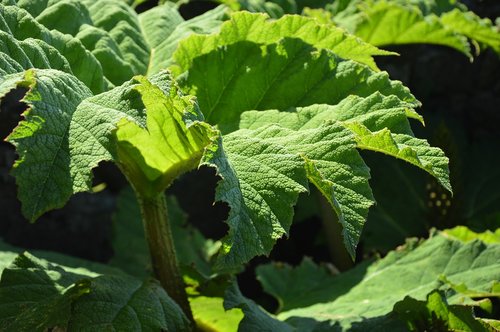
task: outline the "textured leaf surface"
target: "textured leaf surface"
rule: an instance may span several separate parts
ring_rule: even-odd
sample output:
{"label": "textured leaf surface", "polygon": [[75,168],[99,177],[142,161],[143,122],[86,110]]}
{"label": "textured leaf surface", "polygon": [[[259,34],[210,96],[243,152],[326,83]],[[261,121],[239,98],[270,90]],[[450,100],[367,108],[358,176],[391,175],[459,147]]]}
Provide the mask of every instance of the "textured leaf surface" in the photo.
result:
{"label": "textured leaf surface", "polygon": [[[188,92],[196,95],[206,119],[210,124],[217,124],[224,133],[237,129],[240,114],[244,111],[255,110],[277,109],[283,111],[293,107],[306,106],[319,103],[336,104],[350,94],[367,96],[377,91],[385,95],[395,95],[407,102],[418,104],[406,88],[399,82],[390,81],[386,73],[377,73],[353,61],[341,60],[327,50],[317,51],[306,43],[298,39],[285,38],[274,44],[263,46],[247,41],[231,44],[195,58],[192,65],[181,79],[180,84]],[[192,40],[188,38],[184,43],[189,44]]]}
{"label": "textured leaf surface", "polygon": [[426,140],[417,138],[403,134],[392,134],[389,130],[385,129],[376,132],[372,132],[362,125],[358,124],[351,124],[347,126],[356,135],[357,146],[361,149],[371,150],[384,153],[391,156],[408,162],[426,171],[440,181],[444,188],[451,192],[451,186],[449,178],[448,159],[441,149],[430,146]]}
{"label": "textured leaf surface", "polygon": [[380,130],[386,128],[390,129],[392,133],[408,134],[412,134],[411,128],[406,118],[412,118],[423,122],[422,117],[413,110],[414,104],[402,101],[395,95],[385,96],[378,92],[376,92],[366,97],[362,97],[351,95],[347,97],[335,105],[320,104],[303,107],[296,107],[288,109],[285,111],[274,110],[260,111],[247,111],[242,114],[239,124],[240,128],[255,129],[272,123],[276,123],[283,127],[296,130],[309,129],[315,128],[322,125],[328,121],[335,121],[359,123],[374,131]]}
{"label": "textured leaf surface", "polygon": [[266,126],[254,131],[253,136],[261,138],[269,142],[283,146],[291,153],[301,156],[304,160],[304,168],[308,180],[318,188],[328,201],[336,213],[343,228],[342,233],[346,247],[351,256],[355,257],[355,251],[369,208],[373,203],[373,197],[368,183],[369,175],[369,170],[357,152],[354,138],[349,131],[339,124],[328,124],[314,129],[294,131],[276,126]]}
{"label": "textured leaf surface", "polygon": [[149,280],[141,281],[133,278],[112,276],[101,276],[91,280],[89,294],[74,302],[72,308],[72,314],[68,325],[69,329],[81,331],[92,331],[108,329],[119,330],[154,330],[183,331],[188,330],[189,322],[178,306],[168,295],[156,280]]}
{"label": "textured leaf surface", "polygon": [[[486,244],[478,240],[466,243],[453,240],[441,235],[435,235],[428,240],[420,244],[414,242],[399,250],[392,252],[383,259],[370,265],[364,264],[340,275],[331,277],[328,281],[308,289],[308,296],[303,298],[309,300],[311,304],[300,303],[301,308],[285,311],[277,317],[282,320],[292,317],[312,317],[321,321],[326,320],[339,321],[344,328],[363,320],[383,316],[391,312],[394,304],[408,296],[422,301],[434,289],[438,288],[443,284],[439,281],[443,274],[453,283],[463,283],[476,290],[487,291],[491,289],[493,281],[500,279],[500,266],[497,258],[500,253],[500,246],[496,244]],[[282,285],[273,285],[278,282],[291,279],[278,278],[272,271],[281,270],[275,273],[285,273],[279,266],[267,266],[260,268],[259,276],[268,291],[273,294],[280,294],[281,301],[289,298]],[[298,290],[303,289],[302,283],[307,283],[307,277],[301,280],[295,277],[286,289],[288,293],[295,283]],[[447,294],[449,303],[454,304],[461,301],[462,295]],[[305,275],[301,271],[308,272],[309,266],[303,265],[294,272],[296,276]],[[298,303],[294,301],[291,306]]]}
{"label": "textured leaf surface", "polygon": [[[118,161],[134,188],[143,195],[153,197],[162,192],[181,174],[195,168],[199,163],[206,147],[210,142],[214,132],[208,124],[199,122],[203,119],[192,96],[183,97],[177,94],[177,90],[172,88],[168,97],[159,87],[152,84],[145,78],[136,78],[140,84],[135,90],[140,94],[147,112],[146,129],[135,122],[123,118],[117,125],[117,129],[113,134],[116,140]],[[187,127],[185,117],[190,117],[191,124]]]}
{"label": "textured leaf surface", "polygon": [[367,42],[377,46],[398,44],[421,43],[428,43],[448,46],[454,48],[470,57],[470,50],[466,38],[445,27],[438,17],[433,14],[424,17],[419,9],[409,6],[404,6],[383,1],[378,1],[373,5],[365,7],[363,13],[367,18],[357,25],[355,29],[355,33]]}
{"label": "textured leaf surface", "polygon": [[55,327],[79,330],[114,329],[119,330],[131,328],[138,329],[148,329],[185,330],[188,323],[180,308],[170,299],[158,283],[152,280],[140,281],[124,275],[116,275],[100,276],[82,269],[70,272],[63,267],[36,258],[28,254],[23,254],[18,256],[12,265],[3,271],[0,283],[0,312],[3,329],[43,331]]}
{"label": "textured leaf surface", "polygon": [[[413,137],[406,117],[421,119],[413,110],[410,105],[393,96],[386,97],[377,92],[366,98],[350,96],[337,105],[314,105],[302,108],[296,108],[283,112],[275,110],[265,111],[249,111],[242,114],[240,127],[254,129],[252,135],[264,137],[269,141],[286,146],[287,150],[304,156],[308,178],[322,193],[335,211],[344,229],[343,234],[346,246],[352,256],[373,199],[368,183],[369,175],[368,170],[355,148],[367,149],[384,153],[409,162],[425,170],[440,180],[450,190],[447,162],[449,162],[440,149],[430,147],[425,141]],[[281,127],[270,128],[268,123],[276,123]],[[373,133],[366,126],[378,131]],[[389,129],[402,134],[393,134]],[[332,126],[332,121],[338,121]]]}
{"label": "textured leaf surface", "polygon": [[3,270],[0,285],[0,327],[4,330],[28,330],[43,331],[47,328],[58,326],[62,327],[66,325],[69,317],[72,301],[88,292],[88,284],[84,282],[77,282],[88,276],[84,270],[78,271],[86,274],[66,273],[62,268],[36,258],[28,254],[20,254],[14,261],[12,265]]}
{"label": "textured leaf surface", "polygon": [[90,90],[80,81],[71,75],[58,71],[48,69],[46,70],[31,70],[26,72],[24,78],[18,80],[19,85],[30,89],[23,100],[28,104],[29,108],[24,114],[24,119],[6,139],[15,145],[19,158],[15,163],[12,171],[15,176],[18,187],[18,196],[23,203],[22,209],[25,216],[30,220],[34,220],[47,210],[62,207],[73,192],[70,164],[70,143],[69,130],[71,119],[77,107],[83,99],[92,95]]}
{"label": "textured leaf surface", "polygon": [[465,13],[458,9],[455,9],[442,15],[441,22],[448,28],[459,33],[464,35],[480,44],[483,44],[492,48],[495,52],[500,53],[500,32],[496,30],[492,23],[489,19],[482,19],[480,18],[472,12],[465,12]]}
{"label": "textured leaf surface", "polygon": [[99,93],[107,86],[102,72],[102,68],[96,57],[89,52],[80,41],[58,31],[48,29],[39,23],[26,11],[15,6],[5,6],[0,3],[0,39],[2,43],[0,47],[0,73],[7,74],[19,73],[26,69],[32,68],[49,69],[58,69],[74,75],[95,93]]}
{"label": "textured leaf surface", "polygon": [[207,34],[216,31],[220,26],[226,14],[226,7],[220,6],[201,15],[188,20],[184,20],[178,11],[177,6],[168,2],[162,5],[157,6],[139,15],[139,21],[146,40],[151,50],[147,74],[153,74],[167,68],[173,61],[172,56],[180,40],[193,33],[203,33]]}
{"label": "textured leaf surface", "polygon": [[351,1],[345,6],[333,6],[333,21],[359,36],[368,42],[378,46],[393,44],[422,43],[438,44],[455,48],[471,58],[470,48],[467,42],[467,37],[471,40],[478,52],[483,46],[490,47],[498,54],[500,46],[500,33],[496,31],[490,19],[482,19],[469,10],[462,4],[456,1],[400,0],[387,0],[363,1]]}
{"label": "textured leaf surface", "polygon": [[17,1],[17,5],[27,10],[41,24],[47,28],[71,35],[77,39],[98,59],[107,80],[113,85],[119,85],[128,80],[135,74],[145,74],[149,59],[149,48],[145,41],[140,28],[137,15],[132,9],[122,1],[116,0],[83,1],[67,0],[43,1],[29,0],[27,1]]}
{"label": "textured leaf surface", "polygon": [[455,331],[486,331],[483,325],[475,318],[472,306],[462,305],[449,305],[444,294],[438,291],[433,291],[427,297],[425,301],[418,301],[408,296],[402,301],[395,304],[394,310],[400,318],[406,321],[408,326],[411,330],[434,329],[445,329]]}
{"label": "textured leaf surface", "polygon": [[213,144],[207,151],[204,158],[204,163],[217,168],[217,172],[222,178],[216,189],[216,200],[224,201],[228,203],[231,209],[227,221],[230,227],[228,235],[222,240],[221,254],[218,260],[219,268],[224,269],[234,268],[258,255],[268,254],[277,239],[281,238],[289,229],[293,214],[293,207],[299,194],[307,190],[307,182],[302,158],[286,150],[283,146],[267,142],[263,139],[252,137],[245,131],[238,131],[223,137],[223,143],[219,141]]}
{"label": "textured leaf surface", "polygon": [[344,59],[351,59],[370,66],[373,70],[377,68],[372,56],[379,55],[388,55],[393,53],[381,50],[332,25],[321,24],[313,19],[297,15],[287,15],[278,20],[270,20],[266,14],[254,14],[246,12],[237,12],[231,15],[231,19],[222,25],[219,33],[208,36],[196,35],[191,36],[189,40],[181,43],[175,57],[182,70],[186,70],[197,56],[211,52],[217,47],[232,44],[243,41],[247,41],[259,44],[270,44],[275,43],[284,38],[300,38],[306,43],[320,50],[325,49],[330,50]]}

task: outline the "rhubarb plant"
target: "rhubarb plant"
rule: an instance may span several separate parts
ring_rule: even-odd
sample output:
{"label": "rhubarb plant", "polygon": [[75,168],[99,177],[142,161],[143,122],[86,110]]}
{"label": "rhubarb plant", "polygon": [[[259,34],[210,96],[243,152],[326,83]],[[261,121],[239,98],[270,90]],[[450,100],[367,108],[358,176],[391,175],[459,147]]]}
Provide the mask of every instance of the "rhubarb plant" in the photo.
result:
{"label": "rhubarb plant", "polygon": [[[411,44],[432,44],[445,46],[453,48],[467,56],[472,60],[474,55],[487,48],[491,48],[495,53],[500,53],[500,34],[491,20],[481,18],[468,9],[465,5],[457,1],[445,0],[373,0],[367,1],[351,0],[330,2],[318,1],[286,1],[243,0],[239,2],[240,8],[255,12],[266,12],[272,17],[280,17],[286,14],[300,14],[313,17],[326,24],[334,24],[344,28],[373,45],[380,46]],[[468,39],[474,47],[472,51]]]}
{"label": "rhubarb plant", "polygon": [[[358,150],[370,150],[403,160],[434,176],[445,189],[451,191],[447,158],[444,153],[413,134],[409,121],[424,122],[415,109],[421,104],[401,82],[391,80],[386,72],[379,71],[372,56],[390,54],[341,29],[306,16],[288,15],[274,21],[264,14],[233,12],[222,6],[185,22],[174,4],[166,3],[138,15],[124,2],[116,0],[82,1],[3,1],[0,5],[0,98],[8,96],[15,88],[26,92],[22,100],[27,106],[23,119],[6,139],[15,146],[18,157],[12,169],[24,215],[32,222],[49,210],[63,207],[73,194],[92,189],[92,170],[104,161],[114,162],[125,176],[134,191],[143,226],[144,244],[148,249],[154,279],[139,280],[121,272],[111,274],[77,271],[22,253],[4,270],[0,284],[0,314],[4,330],[86,329],[188,330],[214,323],[204,306],[216,303],[222,316],[222,296],[211,298],[191,288],[220,276],[232,275],[255,256],[268,255],[277,241],[288,233],[299,194],[318,188],[341,223],[344,245],[353,259],[370,206],[375,203],[369,183],[370,173]],[[178,266],[181,255],[176,254],[175,236],[164,192],[179,176],[203,165],[214,168],[219,178],[215,199],[229,205],[228,232],[205,258],[206,270],[197,273],[196,282]],[[240,307],[246,315],[239,327],[244,330],[253,314],[239,299],[236,285],[227,286],[225,308]],[[241,321],[241,311],[233,309],[230,322]],[[192,264],[192,258],[181,259],[180,265]]]}

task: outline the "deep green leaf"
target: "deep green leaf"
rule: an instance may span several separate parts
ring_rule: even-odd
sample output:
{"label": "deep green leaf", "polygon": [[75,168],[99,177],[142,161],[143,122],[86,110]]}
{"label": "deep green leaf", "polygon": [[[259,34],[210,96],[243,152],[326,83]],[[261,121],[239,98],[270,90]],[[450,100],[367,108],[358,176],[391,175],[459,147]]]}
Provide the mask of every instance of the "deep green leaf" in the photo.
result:
{"label": "deep green leaf", "polygon": [[58,69],[74,75],[95,93],[103,91],[106,87],[101,65],[97,60],[95,56],[90,53],[79,40],[55,30],[50,30],[40,24],[26,11],[15,6],[5,6],[0,3],[0,39],[2,43],[0,50],[0,71],[3,75],[18,73],[30,68],[51,69]]}
{"label": "deep green leaf", "polygon": [[124,275],[112,275],[102,276],[83,269],[70,269],[44,261],[28,254],[22,254],[17,257],[12,265],[3,271],[0,283],[0,304],[1,328],[7,330],[19,330],[42,331],[55,327],[69,330],[88,331],[107,329],[121,330],[125,329],[168,330],[182,331],[187,329],[189,323],[179,307],[168,296],[156,280],[140,281]]}
{"label": "deep green leaf", "polygon": [[[277,109],[283,111],[293,107],[298,107],[321,103],[335,105],[351,94],[362,96],[367,96],[377,91],[385,95],[395,95],[405,102],[419,104],[400,82],[391,82],[385,72],[374,72],[367,67],[352,61],[342,60],[327,50],[318,51],[299,39],[284,38],[275,44],[263,46],[250,42],[244,41],[225,46],[203,55],[194,58],[192,65],[181,79],[180,84],[188,92],[196,95],[206,119],[210,124],[217,124],[224,133],[237,129],[240,115],[243,111],[256,110]],[[188,38],[184,43],[189,44],[192,40]],[[243,92],[245,98],[240,97]]]}
{"label": "deep green leaf", "polygon": [[225,6],[220,6],[201,15],[188,20],[184,20],[178,11],[177,6],[170,2],[166,2],[165,4],[151,8],[151,9],[139,15],[139,21],[146,40],[151,50],[150,53],[149,65],[147,71],[148,75],[156,73],[163,69],[167,68],[173,61],[172,56],[180,41],[193,33],[202,33],[207,34],[216,31],[221,25],[227,10]]}
{"label": "deep green leaf", "polygon": [[[49,69],[44,70],[30,70],[25,73],[24,77],[16,76],[17,80],[16,84],[30,89],[23,100],[30,108],[24,112],[24,119],[6,139],[15,145],[19,158],[15,163],[12,171],[15,176],[18,187],[18,196],[23,203],[22,210],[24,215],[30,220],[34,220],[47,211],[51,209],[62,207],[73,193],[73,181],[71,176],[70,157],[70,141],[69,128],[73,114],[83,99],[92,95],[90,90],[80,81],[72,75]],[[0,81],[0,85],[4,85],[9,80],[8,76],[6,81]]]}
{"label": "deep green leaf", "polygon": [[267,45],[275,43],[284,38],[298,38],[319,50],[330,50],[342,58],[354,60],[367,65],[374,69],[378,69],[372,56],[395,54],[390,52],[381,50],[338,28],[332,25],[319,24],[316,20],[298,15],[288,15],[278,20],[269,20],[268,16],[263,14],[254,14],[246,12],[237,12],[231,15],[231,19],[222,25],[219,33],[207,36],[199,35],[193,35],[181,43],[175,55],[175,59],[182,71],[186,70],[190,67],[197,56],[209,53],[218,47],[245,41]]}
{"label": "deep green leaf", "polygon": [[368,182],[369,176],[369,169],[364,163],[356,149],[356,144],[353,137],[348,130],[338,123],[328,123],[318,128],[296,131],[272,125],[260,128],[246,135],[264,139],[269,142],[283,146],[289,153],[293,153],[304,158],[304,168],[308,180],[318,188],[328,201],[338,217],[343,227],[342,233],[345,245],[351,256],[355,257],[355,251],[369,208],[374,202]]}
{"label": "deep green leaf", "polygon": [[[441,281],[443,275],[455,284],[464,283],[472,289],[479,291],[490,291],[494,280],[500,279],[500,265],[497,258],[500,253],[500,246],[496,244],[486,244],[478,240],[466,243],[453,240],[439,234],[420,244],[413,242],[389,254],[384,258],[368,266],[364,264],[340,275],[332,277],[313,287],[304,287],[303,284],[309,282],[307,273],[312,268],[308,265],[303,265],[292,271],[297,278],[277,277],[288,270],[271,265],[259,268],[259,276],[268,291],[281,299],[281,303],[286,307],[285,299],[289,299],[291,307],[300,305],[302,307],[282,312],[277,318],[284,320],[293,317],[313,317],[321,321],[339,321],[344,328],[357,324],[362,324],[363,320],[383,316],[391,312],[394,304],[408,295],[417,300],[423,300],[433,290],[443,285]],[[288,297],[293,287],[298,291],[307,289],[307,295],[302,298],[304,302]],[[452,292],[447,294],[447,301],[453,305],[462,301],[462,295]],[[279,283],[288,280],[286,288]]]}
{"label": "deep green leaf", "polygon": [[438,291],[432,291],[427,297],[426,301],[418,301],[410,297],[405,297],[405,299],[395,304],[394,309],[400,319],[404,320],[412,331],[423,330],[441,330],[464,331],[487,331],[485,327],[474,317],[473,308],[469,306],[459,305],[449,305],[444,294]]}
{"label": "deep green leaf", "polygon": [[118,0],[79,1],[73,0],[40,1],[34,0],[22,0],[17,2],[17,6],[26,9],[41,24],[51,30],[55,30],[71,35],[77,39],[99,60],[104,74],[108,81],[115,85],[119,85],[128,80],[134,75],[145,74],[149,59],[149,49],[142,34],[137,15],[130,7],[123,2]]}
{"label": "deep green leaf", "polygon": [[229,233],[222,241],[222,246],[218,264],[219,269],[232,269],[258,255],[268,254],[277,239],[281,238],[289,229],[293,214],[293,207],[299,194],[307,190],[307,182],[302,158],[295,154],[288,152],[283,146],[267,142],[263,139],[249,136],[246,131],[236,131],[210,146],[204,157],[204,163],[210,166],[216,167],[218,175],[222,177],[216,189],[216,200],[227,202],[231,208],[227,222],[229,226]]}

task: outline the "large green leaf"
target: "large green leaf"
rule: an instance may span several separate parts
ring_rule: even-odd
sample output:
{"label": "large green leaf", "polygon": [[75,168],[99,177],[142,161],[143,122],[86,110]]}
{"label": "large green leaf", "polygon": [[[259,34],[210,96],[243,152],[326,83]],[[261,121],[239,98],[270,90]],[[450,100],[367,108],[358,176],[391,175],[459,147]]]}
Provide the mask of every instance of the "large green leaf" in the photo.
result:
{"label": "large green leaf", "polygon": [[167,1],[165,4],[155,7],[139,15],[139,21],[146,40],[151,50],[147,73],[152,74],[156,73],[163,69],[167,68],[173,61],[172,56],[179,42],[186,37],[193,33],[210,33],[216,31],[221,25],[227,10],[225,6],[220,6],[201,15],[188,20],[184,20],[178,11],[177,6]]}
{"label": "large green leaf", "polygon": [[209,53],[219,46],[234,44],[243,41],[247,41],[259,44],[270,44],[275,43],[284,38],[300,38],[306,43],[318,49],[329,49],[339,56],[346,59],[351,59],[368,65],[374,69],[377,68],[372,56],[381,55],[388,55],[393,53],[381,50],[338,28],[330,24],[321,24],[313,19],[297,15],[287,15],[278,20],[269,20],[269,16],[262,14],[254,14],[246,12],[237,12],[231,15],[231,19],[222,25],[219,33],[207,36],[199,35],[192,35],[189,40],[180,44],[174,60],[180,65],[181,70],[185,70],[192,65],[194,58],[200,55]]}
{"label": "large green leaf", "polygon": [[408,296],[402,301],[395,304],[394,309],[398,316],[407,322],[408,327],[413,331],[420,330],[433,330],[438,329],[442,330],[463,331],[487,331],[486,327],[481,324],[481,321],[474,316],[473,307],[466,305],[449,305],[444,294],[438,291],[433,291],[427,297],[426,301],[418,301]]}
{"label": "large green leaf", "polygon": [[[30,88],[24,100],[30,108],[25,113],[25,118],[7,139],[17,147],[20,158],[16,163],[14,169],[25,216],[33,220],[48,210],[63,206],[73,193],[89,190],[92,184],[92,169],[105,160],[118,160],[113,139],[113,131],[120,120],[126,118],[142,126],[146,126],[147,118],[146,113],[158,111],[158,106],[166,106],[171,114],[176,114],[178,128],[185,126],[184,121],[191,123],[189,130],[196,132],[196,143],[207,139],[198,130],[208,130],[206,125],[198,124],[199,117],[193,100],[189,97],[183,97],[177,94],[177,89],[169,87],[171,83],[169,74],[164,72],[152,77],[150,82],[142,78],[133,79],[119,87],[91,98],[91,93],[75,76],[54,70],[29,70],[24,78],[17,74],[5,77],[0,82],[0,91],[7,91],[16,86]],[[197,161],[201,158],[204,145],[197,147]],[[195,159],[192,167],[197,166]],[[170,139],[176,135],[169,134]],[[136,177],[142,176],[140,171]]]}
{"label": "large green leaf", "polygon": [[95,56],[90,53],[79,40],[54,30],[50,30],[37,22],[28,12],[15,6],[5,6],[0,3],[0,36],[2,43],[0,49],[0,71],[1,75],[20,73],[24,70],[31,68],[50,69],[58,69],[74,75],[95,93],[99,93],[106,88],[106,84],[101,65],[97,60]]}
{"label": "large green leaf", "polygon": [[316,18],[322,22],[336,24],[375,46],[385,46],[395,44],[429,43],[451,47],[472,58],[467,38],[471,40],[478,52],[484,46],[489,47],[498,53],[500,45],[500,34],[489,19],[482,19],[469,10],[462,4],[457,1],[447,0],[371,0],[367,1],[355,0],[344,0],[331,3],[322,1],[278,0],[267,1],[261,0],[239,0],[241,8],[254,12],[264,12],[274,18],[279,18],[287,14],[300,14]]}
{"label": "large green leaf", "polygon": [[[482,19],[473,13],[460,11],[459,9],[455,9],[442,15],[441,21],[447,28],[457,32],[466,36],[477,43],[486,45],[487,47],[491,47],[494,51],[500,54],[500,34],[489,19]],[[478,53],[480,47],[478,47]]]}
{"label": "large green leaf", "polygon": [[[25,72],[24,77],[18,74],[14,76],[16,85],[30,89],[23,100],[30,107],[24,113],[24,119],[6,139],[15,145],[19,158],[15,163],[13,169],[18,187],[18,196],[23,203],[22,208],[23,214],[29,219],[34,220],[47,210],[62,207],[73,193],[73,189],[70,162],[70,141],[69,128],[73,114],[83,99],[92,95],[90,90],[80,81],[73,76],[56,70],[48,69],[44,70],[30,70]],[[8,83],[10,79],[0,81],[0,85]]]}
{"label": "large green leaf", "polygon": [[[403,102],[394,96],[386,97],[377,92],[366,98],[350,96],[337,105],[315,105],[302,108],[296,108],[283,112],[275,110],[265,111],[249,111],[242,114],[239,127],[253,129],[247,132],[247,136],[263,138],[267,141],[284,146],[288,151],[301,155],[304,159],[308,180],[316,186],[329,202],[336,213],[343,228],[344,241],[352,257],[370,207],[374,202],[368,182],[369,174],[367,168],[355,148],[371,150],[384,153],[411,163],[435,176],[447,189],[451,189],[449,182],[447,159],[440,149],[430,147],[425,141],[414,138],[406,117],[421,118],[410,108],[411,104]],[[274,123],[280,126],[270,127],[268,123]],[[388,128],[397,132],[393,134]],[[330,123],[337,120],[335,125]]]}
{"label": "large green leaf", "polygon": [[363,14],[366,15],[366,19],[360,22],[355,28],[354,33],[369,43],[380,46],[385,45],[420,43],[425,43],[443,45],[451,47],[471,57],[469,45],[466,38],[447,28],[436,15],[432,14],[424,16],[417,7],[405,6],[384,1],[377,1],[373,4],[367,4],[362,10]]}
{"label": "large green leaf", "polygon": [[83,331],[136,329],[143,330],[188,330],[189,322],[176,303],[168,297],[157,281],[151,280],[140,281],[124,275],[116,275],[100,276],[82,269],[69,273],[65,267],[56,265],[27,254],[21,254],[14,260],[13,264],[3,271],[0,283],[0,325],[3,330],[19,330],[42,331],[53,328]]}
{"label": "large green leaf", "polygon": [[99,60],[104,74],[109,82],[115,85],[119,85],[128,80],[135,74],[145,74],[149,59],[149,48],[145,41],[140,28],[137,15],[133,10],[122,1],[116,0],[83,1],[67,0],[45,1],[27,0],[19,0],[16,5],[27,10],[41,24],[51,30],[56,30],[73,36],[77,39]]}
{"label": "large green leaf", "polygon": [[491,47],[497,54],[500,49],[500,33],[496,31],[490,19],[482,19],[469,10],[463,5],[455,1],[441,1],[419,0],[406,1],[398,0],[374,0],[367,2],[354,0],[345,8],[335,13],[333,20],[373,45],[380,46],[393,44],[426,43],[448,46],[454,48],[471,58],[470,48],[467,42],[468,37],[474,44],[479,52],[480,44]]}
{"label": "large green leaf", "polygon": [[[54,61],[62,62],[54,50],[45,50],[50,56],[37,56],[41,48],[46,49],[45,44],[39,45],[42,41],[56,48],[69,63],[74,74],[91,88],[94,94],[123,83],[138,74],[154,74],[165,68],[171,61],[172,54],[181,39],[194,32],[209,33],[215,30],[221,23],[225,10],[222,6],[192,20],[184,21],[175,6],[169,3],[154,8],[142,14],[140,18],[131,7],[119,0],[78,1],[74,0],[61,0],[47,1],[25,0],[14,1],[4,0],[2,7],[2,30],[20,41],[27,41],[29,45],[22,44],[19,48],[24,48],[32,63],[25,61],[21,63],[22,68],[56,68]],[[11,47],[6,54],[18,61],[23,60],[23,55]],[[42,66],[46,58],[52,62],[52,67]]]}
{"label": "large green leaf", "polygon": [[[200,122],[202,117],[192,96],[183,97],[177,94],[177,90],[172,88],[168,97],[161,88],[151,83],[145,78],[136,78],[140,85],[135,89],[140,95],[147,111],[146,128],[143,128],[138,124],[125,118],[119,121],[116,129],[113,133],[116,143],[117,159],[122,169],[136,191],[145,197],[153,197],[162,192],[181,174],[198,166],[206,147],[210,142],[215,133],[207,123]],[[186,119],[192,122],[186,127]]]}
{"label": "large green leaf", "polygon": [[[283,111],[291,107],[298,107],[321,103],[336,104],[351,94],[367,96],[377,91],[385,95],[395,95],[406,102],[419,104],[400,82],[389,80],[386,72],[375,72],[364,66],[353,61],[340,59],[328,50],[317,50],[300,39],[286,38],[276,43],[262,46],[254,42],[242,41],[218,48],[206,54],[195,57],[191,65],[180,79],[180,85],[188,92],[197,96],[201,108],[207,121],[212,124],[217,124],[224,133],[237,129],[240,115],[243,111],[256,110],[277,109]],[[180,45],[190,44],[196,40],[189,38]],[[180,57],[182,53],[176,53],[176,60]]]}
{"label": "large green leaf", "polygon": [[[410,242],[404,247],[390,253],[384,258],[370,265],[364,264],[337,276],[325,277],[313,285],[309,284],[309,274],[312,268],[310,263],[304,263],[293,270],[282,265],[269,265],[259,268],[258,275],[266,291],[279,298],[284,308],[289,308],[278,315],[278,319],[305,318],[309,317],[321,321],[337,321],[345,328],[352,326],[362,327],[363,322],[382,317],[390,313],[395,303],[409,296],[417,300],[424,300],[431,291],[442,287],[447,290],[448,286],[441,281],[444,276],[455,284],[464,283],[470,288],[479,291],[490,292],[493,282],[500,279],[500,265],[497,258],[500,253],[500,246],[496,244],[486,244],[478,240],[465,243],[460,241],[454,240],[440,234],[436,234],[422,243]],[[454,292],[446,292],[447,300],[450,304],[460,304],[464,299],[464,295]],[[307,296],[296,296],[292,298],[288,295],[303,291],[307,291]]]}
{"label": "large green leaf", "polygon": [[249,135],[246,131],[237,131],[231,134],[224,136],[223,141],[216,142],[208,149],[204,158],[204,163],[217,168],[217,172],[222,178],[216,189],[216,200],[228,202],[230,210],[227,222],[230,226],[228,235],[224,238],[218,263],[219,269],[227,269],[236,268],[242,263],[246,262],[255,256],[269,253],[277,239],[281,238],[289,229],[293,214],[293,207],[300,193],[307,190],[307,182],[302,158],[295,154],[288,152],[284,146],[267,142],[263,139]]}

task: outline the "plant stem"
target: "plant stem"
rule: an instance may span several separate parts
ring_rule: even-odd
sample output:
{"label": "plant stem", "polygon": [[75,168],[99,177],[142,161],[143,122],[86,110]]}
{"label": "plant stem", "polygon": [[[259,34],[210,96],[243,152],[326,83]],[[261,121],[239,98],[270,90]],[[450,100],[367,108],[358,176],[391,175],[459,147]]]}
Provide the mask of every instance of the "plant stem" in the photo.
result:
{"label": "plant stem", "polygon": [[189,303],[184,284],[177,260],[173,239],[168,219],[166,200],[163,193],[153,198],[145,198],[137,194],[138,200],[141,207],[142,218],[145,231],[146,238],[149,248],[154,274],[168,294],[181,308],[195,328],[195,323]]}
{"label": "plant stem", "polygon": [[320,205],[322,222],[326,237],[326,240],[330,255],[333,265],[340,271],[344,271],[349,269],[354,266],[354,264],[349,254],[344,246],[342,236],[342,225],[340,224],[337,216],[326,199],[318,192],[318,198]]}

